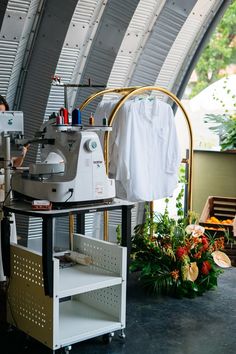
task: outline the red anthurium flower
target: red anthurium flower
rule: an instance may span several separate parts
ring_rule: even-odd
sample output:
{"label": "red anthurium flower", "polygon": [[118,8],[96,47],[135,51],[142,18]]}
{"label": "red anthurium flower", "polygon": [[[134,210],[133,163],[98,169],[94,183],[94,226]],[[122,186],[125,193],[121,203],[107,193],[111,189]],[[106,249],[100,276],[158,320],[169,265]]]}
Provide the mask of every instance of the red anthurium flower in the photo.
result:
{"label": "red anthurium flower", "polygon": [[181,246],[177,248],[176,253],[176,257],[180,260],[184,259],[183,258],[187,253],[187,249],[184,245],[184,247],[182,247]]}
{"label": "red anthurium flower", "polygon": [[206,236],[204,234],[202,237],[202,243],[204,244],[208,243],[208,240]]}
{"label": "red anthurium flower", "polygon": [[202,246],[203,250],[207,250],[209,246],[209,243],[207,238],[204,234],[204,236],[202,236],[202,240],[203,248]]}
{"label": "red anthurium flower", "polygon": [[201,271],[204,275],[208,275],[211,268],[211,266],[210,262],[206,260],[206,262],[205,260],[202,264]]}

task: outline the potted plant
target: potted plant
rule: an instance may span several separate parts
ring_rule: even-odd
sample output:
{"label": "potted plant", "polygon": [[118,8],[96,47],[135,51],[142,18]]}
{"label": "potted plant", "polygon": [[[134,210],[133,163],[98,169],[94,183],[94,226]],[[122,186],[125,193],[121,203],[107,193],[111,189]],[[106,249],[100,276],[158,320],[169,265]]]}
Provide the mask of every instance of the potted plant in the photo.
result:
{"label": "potted plant", "polygon": [[[218,276],[222,273],[222,268],[231,266],[231,262],[227,255],[222,251],[224,248],[224,238],[216,238],[210,235],[207,235],[203,227],[197,224],[196,214],[191,212],[187,217],[183,217],[181,213],[176,213],[181,216],[176,220],[170,217],[166,206],[165,212],[162,214],[151,215],[147,207],[146,212],[146,217],[144,223],[135,227],[132,239],[131,264],[130,267],[131,272],[138,272],[139,276],[139,280],[146,289],[156,294],[161,294],[179,297],[194,297],[198,295],[202,295],[205,291],[216,288]],[[178,208],[181,209],[179,204],[178,200]]]}

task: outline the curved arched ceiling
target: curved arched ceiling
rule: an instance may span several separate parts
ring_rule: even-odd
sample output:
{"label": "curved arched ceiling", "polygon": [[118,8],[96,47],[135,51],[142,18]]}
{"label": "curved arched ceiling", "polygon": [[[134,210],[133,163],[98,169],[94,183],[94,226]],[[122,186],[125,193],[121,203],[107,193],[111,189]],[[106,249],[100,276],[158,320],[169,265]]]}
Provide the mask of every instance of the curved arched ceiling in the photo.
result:
{"label": "curved arched ceiling", "polygon": [[[52,86],[50,78],[56,74],[61,77],[63,83],[86,84],[90,78],[92,83],[112,87],[140,85],[157,85],[165,87],[180,97],[189,76],[207,38],[231,2],[230,0],[0,0],[0,94],[5,95],[12,109],[24,111],[25,137],[32,137],[42,123],[53,111],[58,111],[64,103],[64,90],[62,86]],[[94,88],[68,88],[68,106],[70,111],[84,101],[95,89]],[[32,147],[27,155],[27,163],[36,161],[37,150]],[[38,226],[36,221],[36,226],[30,226],[31,237],[38,234]],[[86,115],[95,108],[96,101],[84,114]],[[28,226],[23,223],[22,229]]]}
{"label": "curved arched ceiling", "polygon": [[[24,111],[26,137],[32,136],[42,123],[53,111],[57,111],[64,103],[64,91],[62,86],[51,86],[51,77],[56,74],[61,76],[63,83],[86,83],[90,78],[93,83],[107,86],[160,85],[178,94],[185,85],[194,61],[199,54],[206,35],[215,25],[231,2],[230,0],[81,0],[0,0],[0,93],[6,96],[12,109],[19,109]],[[94,89],[70,88],[68,92],[69,109],[71,110],[85,99]],[[31,152],[31,158],[35,159],[35,154]]]}

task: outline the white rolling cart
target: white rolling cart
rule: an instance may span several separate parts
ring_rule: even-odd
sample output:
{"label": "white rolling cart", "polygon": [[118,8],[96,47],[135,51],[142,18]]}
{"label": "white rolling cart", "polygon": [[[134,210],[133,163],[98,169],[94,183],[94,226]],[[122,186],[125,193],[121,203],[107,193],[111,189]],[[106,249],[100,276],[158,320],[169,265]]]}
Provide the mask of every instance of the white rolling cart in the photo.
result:
{"label": "white rolling cart", "polygon": [[[103,335],[109,342],[115,330],[120,331],[120,335],[124,337],[124,331],[126,319],[126,294],[127,248],[116,244],[96,239],[77,233],[73,233],[73,250],[92,257],[92,265],[75,265],[67,266],[61,265],[60,257],[53,253],[53,218],[72,213],[85,212],[91,212],[91,208],[79,208],[45,211],[32,211],[28,203],[13,203],[12,205],[4,207],[4,216],[3,223],[6,223],[10,212],[20,213],[25,215],[43,217],[43,234],[42,239],[43,245],[42,254],[16,244],[10,244],[10,249],[4,261],[5,265],[5,272],[9,277],[8,301],[7,306],[7,322],[49,347],[54,352],[61,347],[67,353],[73,344],[91,338]],[[122,203],[114,203],[107,205],[93,207],[95,211],[122,208]],[[127,219],[124,210],[131,210],[133,205],[131,204],[123,210],[123,217]],[[7,241],[3,249],[7,254]]]}

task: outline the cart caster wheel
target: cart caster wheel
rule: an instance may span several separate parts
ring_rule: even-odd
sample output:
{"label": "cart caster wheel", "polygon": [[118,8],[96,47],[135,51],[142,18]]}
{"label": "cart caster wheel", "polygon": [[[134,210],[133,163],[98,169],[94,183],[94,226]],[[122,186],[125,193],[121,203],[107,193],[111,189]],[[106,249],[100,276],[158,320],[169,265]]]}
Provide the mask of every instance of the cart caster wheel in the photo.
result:
{"label": "cart caster wheel", "polygon": [[70,345],[68,346],[67,346],[63,348],[62,349],[61,353],[65,354],[69,354],[69,353],[72,348],[72,346]]}
{"label": "cart caster wheel", "polygon": [[124,329],[121,329],[119,336],[121,339],[125,339],[126,337],[126,333],[125,335]]}
{"label": "cart caster wheel", "polygon": [[114,332],[106,334],[103,335],[103,342],[106,344],[110,344],[112,341],[113,335],[114,337]]}

